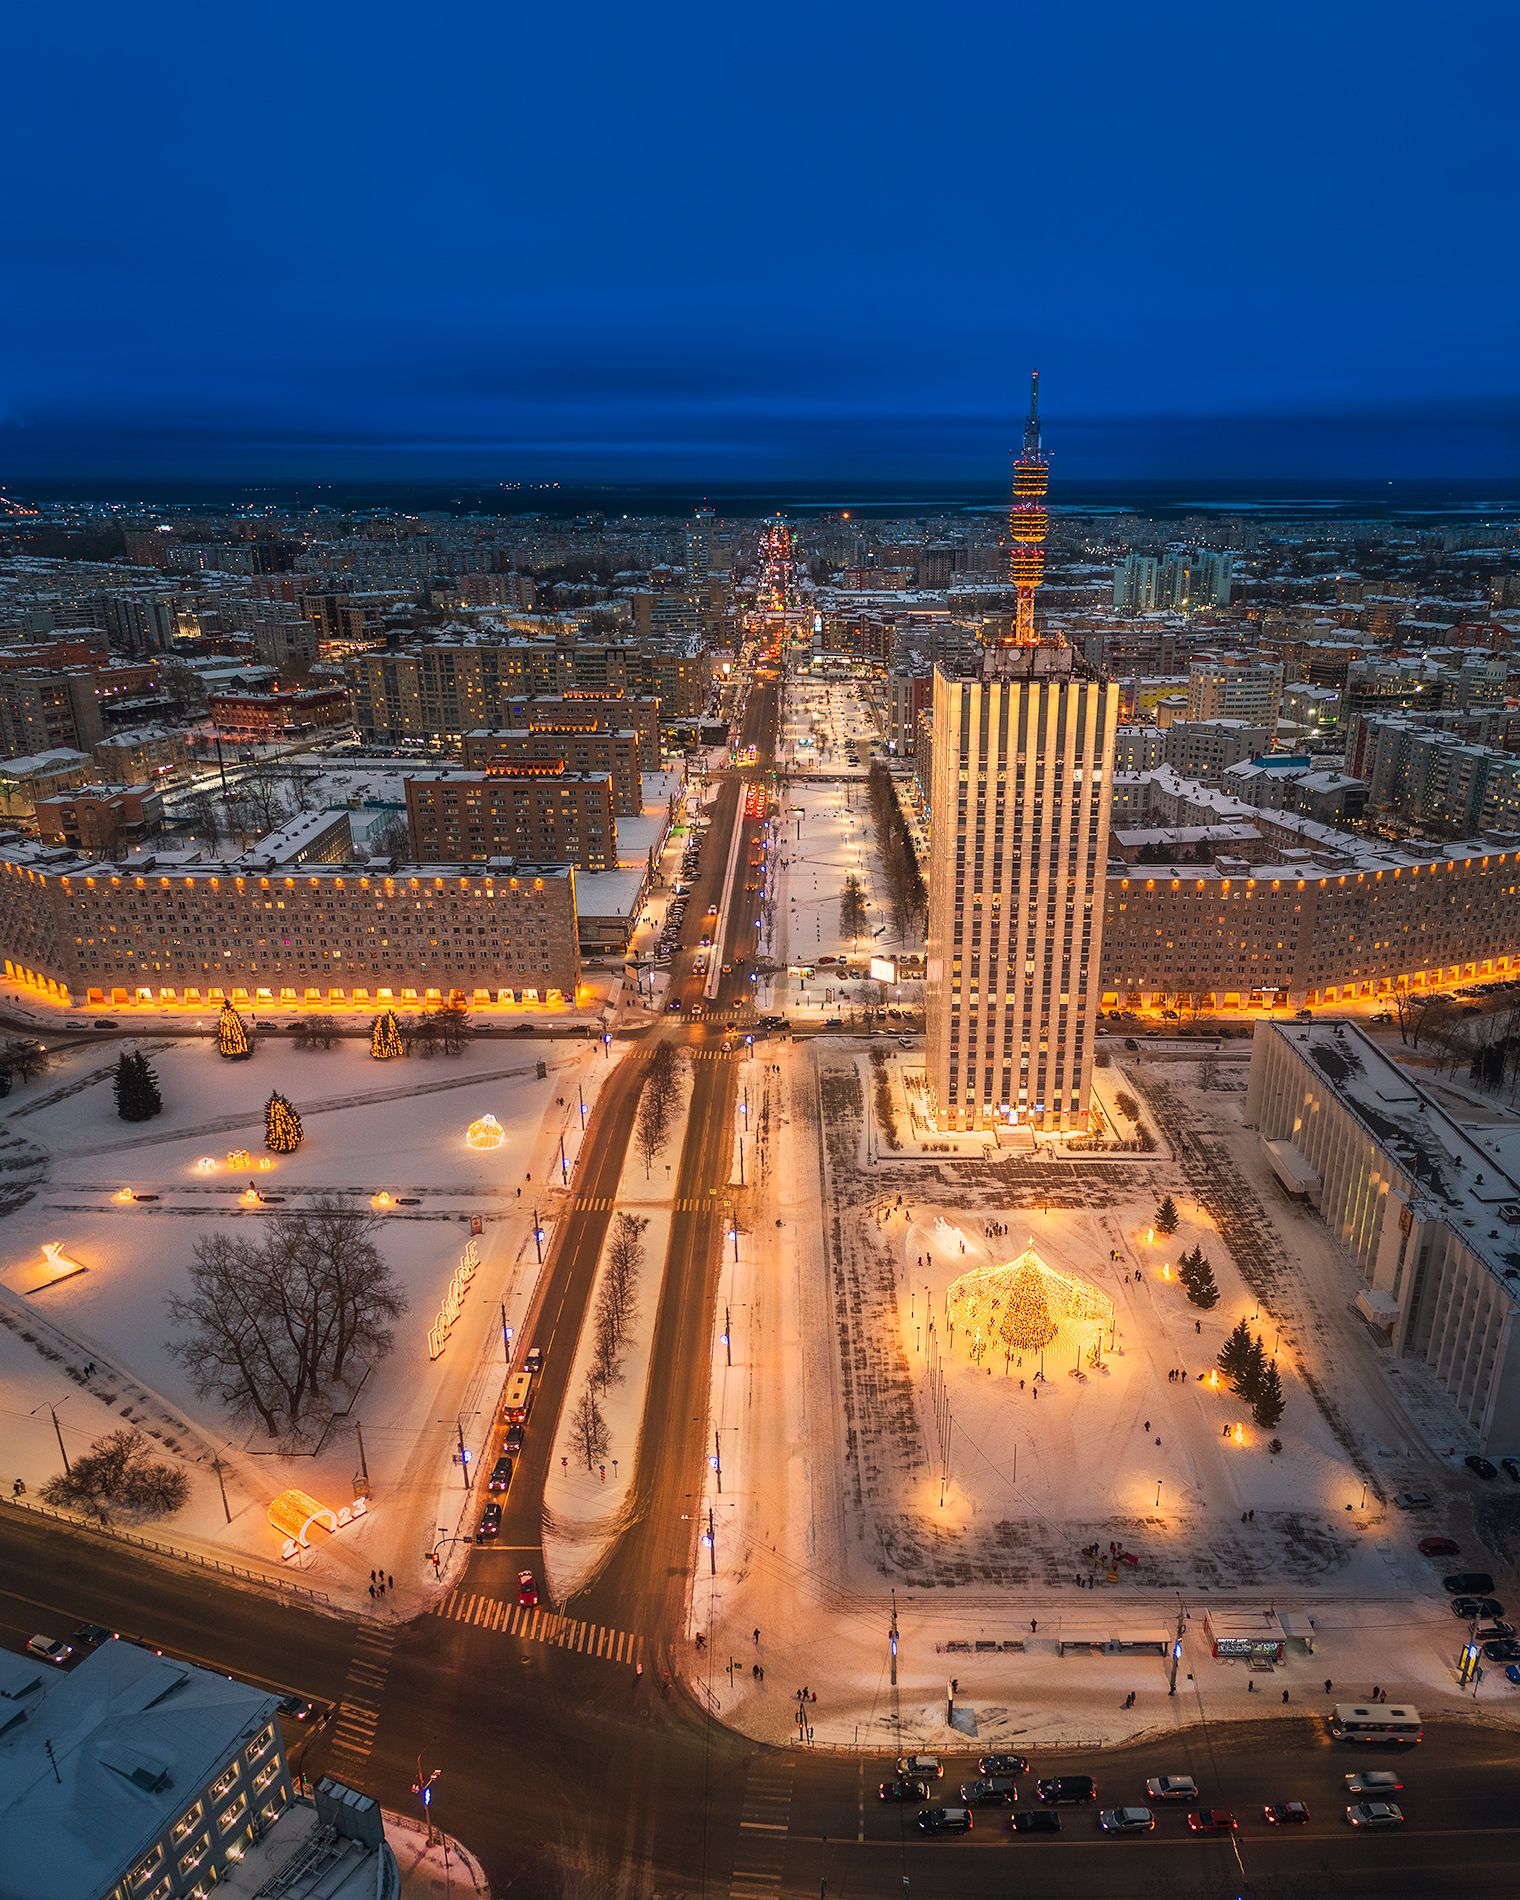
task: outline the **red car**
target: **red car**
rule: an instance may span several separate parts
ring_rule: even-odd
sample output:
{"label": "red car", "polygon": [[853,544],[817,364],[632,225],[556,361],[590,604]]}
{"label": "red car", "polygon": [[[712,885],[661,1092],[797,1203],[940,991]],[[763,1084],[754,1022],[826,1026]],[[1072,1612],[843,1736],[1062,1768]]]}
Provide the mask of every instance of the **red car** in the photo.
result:
{"label": "red car", "polygon": [[1238,1824],[1232,1812],[1219,1809],[1211,1809],[1188,1813],[1187,1824],[1190,1831],[1200,1834],[1230,1832],[1236,1831]]}
{"label": "red car", "polygon": [[518,1602],[521,1607],[537,1607],[539,1603],[538,1589],[534,1575],[531,1571],[523,1570],[518,1573]]}
{"label": "red car", "polygon": [[1439,1536],[1431,1536],[1420,1540],[1418,1546],[1419,1553],[1434,1556],[1446,1556],[1460,1554],[1460,1545],[1449,1537]]}
{"label": "red car", "polygon": [[1282,1802],[1264,1807],[1264,1817],[1269,1823],[1281,1825],[1306,1824],[1310,1818],[1310,1811],[1304,1803],[1297,1801]]}

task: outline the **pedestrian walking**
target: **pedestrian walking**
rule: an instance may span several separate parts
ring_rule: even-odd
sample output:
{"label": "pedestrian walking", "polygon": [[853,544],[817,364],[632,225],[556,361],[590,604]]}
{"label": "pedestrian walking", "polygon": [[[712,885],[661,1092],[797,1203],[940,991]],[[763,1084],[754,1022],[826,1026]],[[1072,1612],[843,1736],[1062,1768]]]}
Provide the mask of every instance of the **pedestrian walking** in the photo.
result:
{"label": "pedestrian walking", "polygon": [[1248,1691],[1254,1693],[1257,1686],[1254,1679],[1248,1681]]}
{"label": "pedestrian walking", "polygon": [[376,1596],[376,1585],[372,1582],[369,1586],[369,1594],[373,1602]]}
{"label": "pedestrian walking", "polygon": [[1287,1704],[1290,1699],[1289,1691],[1285,1688],[1281,1694],[1281,1700],[1283,1704]]}
{"label": "pedestrian walking", "polygon": [[1030,1624],[1030,1629],[1031,1633],[1036,1633],[1038,1628],[1037,1619],[1032,1618]]}
{"label": "pedestrian walking", "polygon": [[1332,1679],[1326,1678],[1324,1681],[1324,1692],[1328,1695],[1332,1693],[1333,1689],[1333,1683]]}
{"label": "pedestrian walking", "polygon": [[759,1679],[760,1671],[758,1663],[752,1664],[752,1677],[757,1683]]}
{"label": "pedestrian walking", "polygon": [[760,1639],[760,1630],[757,1626],[753,1631],[753,1641],[757,1647]]}
{"label": "pedestrian walking", "polygon": [[387,1578],[387,1584],[389,1589],[394,1589],[395,1585],[394,1575],[389,1575]]}

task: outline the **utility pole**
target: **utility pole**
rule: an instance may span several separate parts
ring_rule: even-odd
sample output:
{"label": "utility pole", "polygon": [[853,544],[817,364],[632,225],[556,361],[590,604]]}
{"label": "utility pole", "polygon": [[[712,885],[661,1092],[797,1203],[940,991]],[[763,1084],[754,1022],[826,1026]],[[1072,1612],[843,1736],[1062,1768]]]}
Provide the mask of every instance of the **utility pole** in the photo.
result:
{"label": "utility pole", "polygon": [[1172,1649],[1169,1678],[1169,1696],[1175,1696],[1177,1676],[1185,1625],[1185,1619],[1182,1600],[1179,1594],[1179,1605],[1175,1638]]}
{"label": "utility pole", "polygon": [[725,1302],[724,1340],[726,1355],[726,1363],[728,1367],[732,1367],[731,1324],[729,1303]]}
{"label": "utility pole", "polygon": [[891,1618],[889,1631],[890,1647],[890,1682],[894,1688],[897,1683],[897,1666],[899,1637],[894,1587],[892,1594]]}
{"label": "utility pole", "polygon": [[362,1477],[367,1488],[368,1487],[369,1477],[365,1452],[362,1436],[362,1426],[356,1418],[355,1423],[356,1438]]}
{"label": "utility pole", "polygon": [[716,1556],[714,1515],[713,1506],[708,1507],[708,1541],[710,1557],[710,1574],[715,1578],[716,1570]]}
{"label": "utility pole", "polygon": [[230,1524],[232,1520],[223,1477],[223,1466],[219,1454],[213,1458],[213,1468],[217,1475],[226,1521]]}
{"label": "utility pole", "polygon": [[543,1262],[542,1243],[542,1232],[540,1224],[538,1211],[535,1206],[532,1211],[533,1227],[533,1236],[537,1259],[537,1264],[541,1266]]}
{"label": "utility pole", "polygon": [[470,1479],[468,1455],[464,1440],[461,1417],[457,1422],[459,1459],[461,1467],[464,1488],[468,1492],[470,1488]]}
{"label": "utility pole", "polygon": [[745,1186],[744,1155],[744,1137],[742,1129],[738,1137],[739,1177],[739,1183],[741,1187]]}
{"label": "utility pole", "polygon": [[66,1474],[69,1473],[71,1469],[61,1433],[61,1429],[55,1407],[50,1402],[49,1409]]}
{"label": "utility pole", "polygon": [[564,1138],[562,1133],[559,1139],[559,1156],[562,1173],[562,1183],[568,1186],[568,1166],[564,1144]]}
{"label": "utility pole", "polygon": [[499,1302],[501,1315],[502,1332],[504,1351],[504,1359],[510,1364],[510,1353],[511,1331],[507,1321],[505,1305],[504,1300]]}

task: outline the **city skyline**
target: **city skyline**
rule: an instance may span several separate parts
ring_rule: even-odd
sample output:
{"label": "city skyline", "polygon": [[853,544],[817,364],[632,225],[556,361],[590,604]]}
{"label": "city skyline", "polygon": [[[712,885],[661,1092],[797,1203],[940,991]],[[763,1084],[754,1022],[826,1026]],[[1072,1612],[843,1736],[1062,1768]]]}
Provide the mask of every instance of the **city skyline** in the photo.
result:
{"label": "city skyline", "polygon": [[[656,27],[595,8],[571,38],[552,22],[469,15],[419,44],[387,6],[304,21],[301,62],[212,19],[184,37],[106,24],[79,46],[37,15],[18,25],[21,63],[71,75],[67,138],[42,87],[16,101],[14,145],[40,155],[9,217],[9,293],[0,316],[0,479],[17,486],[64,479],[953,480],[1000,486],[1016,436],[1026,368],[1042,368],[1062,442],[1061,480],[1512,479],[1520,468],[1520,381],[1513,335],[1516,268],[1502,244],[1507,13],[1470,9],[1461,37],[1365,32],[1358,14],[1276,15],[1271,36],[1196,7],[1153,21],[1103,7],[1076,33],[1050,18],[968,6],[936,40],[911,8],[878,9],[870,29],[782,9],[757,39],[748,21],[675,12]],[[1468,260],[1472,277],[1408,268],[1416,242]],[[1462,151],[1460,189],[1431,152]],[[199,108],[208,71],[216,73],[216,112]],[[1420,137],[1396,103],[1420,99]]]}

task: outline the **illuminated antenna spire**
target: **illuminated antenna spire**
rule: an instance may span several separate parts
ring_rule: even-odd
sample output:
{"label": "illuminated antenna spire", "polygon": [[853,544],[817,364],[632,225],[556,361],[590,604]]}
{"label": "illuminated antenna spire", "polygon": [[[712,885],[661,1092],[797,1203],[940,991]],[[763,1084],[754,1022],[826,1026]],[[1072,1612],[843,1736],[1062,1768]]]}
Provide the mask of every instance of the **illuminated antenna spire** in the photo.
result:
{"label": "illuminated antenna spire", "polygon": [[1037,640],[1034,625],[1034,594],[1043,577],[1043,544],[1048,534],[1049,518],[1045,500],[1048,486],[1048,465],[1042,451],[1038,406],[1039,372],[1032,372],[1029,414],[1025,422],[1022,451],[1013,466],[1013,500],[1010,512],[1011,556],[1010,575],[1017,597],[1015,625],[1012,640],[1015,645],[1034,645]]}

